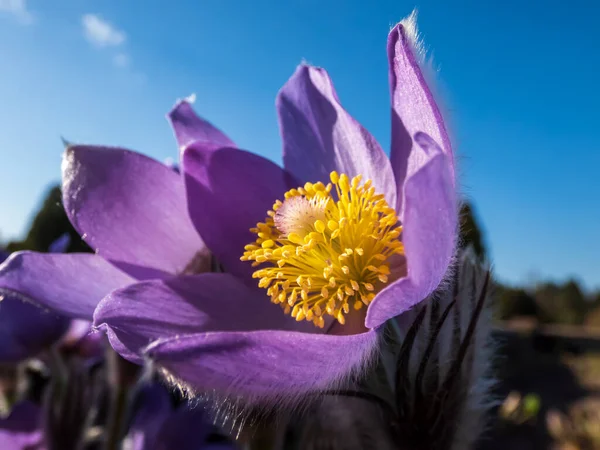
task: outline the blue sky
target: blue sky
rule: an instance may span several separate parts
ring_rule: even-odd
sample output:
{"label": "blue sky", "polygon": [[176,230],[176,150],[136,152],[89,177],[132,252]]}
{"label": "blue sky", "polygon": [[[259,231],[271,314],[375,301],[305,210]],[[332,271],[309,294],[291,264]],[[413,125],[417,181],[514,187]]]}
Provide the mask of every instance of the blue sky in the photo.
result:
{"label": "blue sky", "polygon": [[302,60],[328,68],[345,107],[388,148],[390,129],[385,38],[390,27],[417,6],[420,30],[439,70],[437,87],[459,158],[461,191],[476,204],[499,278],[516,283],[535,279],[577,277],[589,287],[600,287],[600,137],[598,122],[600,56],[599,3],[588,0],[487,2],[304,0],[180,0],[167,9],[165,1],[79,0],[0,0],[0,188],[2,208],[0,231],[3,241],[21,236],[46,188],[60,177],[61,133],[71,141],[125,146],[161,159],[178,155],[164,115],[178,98],[197,93],[196,110],[228,133],[239,145],[278,161],[281,147],[274,108],[275,93]]}

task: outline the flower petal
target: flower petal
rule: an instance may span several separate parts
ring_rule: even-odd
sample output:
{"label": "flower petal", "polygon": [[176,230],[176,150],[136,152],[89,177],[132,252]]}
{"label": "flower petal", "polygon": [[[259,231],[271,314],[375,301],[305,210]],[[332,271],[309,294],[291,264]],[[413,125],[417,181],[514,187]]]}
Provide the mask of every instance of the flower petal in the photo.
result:
{"label": "flower petal", "polygon": [[70,317],[91,320],[95,308],[99,301],[111,291],[135,282],[135,280],[99,256],[92,254],[47,254],[25,251],[12,254],[0,267],[0,294],[17,294],[32,302]]}
{"label": "flower petal", "polygon": [[242,277],[256,285],[256,281],[250,280],[251,274],[255,269],[247,262],[240,261],[245,245],[255,241],[255,236],[248,230],[263,221],[277,199],[283,200],[283,194],[288,190],[299,185],[294,179],[276,164],[260,156],[239,149],[223,148],[216,150],[200,142],[195,142],[184,150],[183,157],[183,167],[190,216],[196,228],[202,236],[207,246],[224,267],[226,272]]}
{"label": "flower petal", "polygon": [[297,322],[290,316],[285,314],[280,306],[273,304],[263,290],[249,288],[233,275],[224,273],[207,273],[199,275],[175,277],[162,280],[151,280],[132,285],[114,292],[100,302],[94,316],[94,326],[109,330],[108,334],[111,344],[122,356],[135,362],[140,362],[139,351],[152,341],[187,334],[211,331],[232,331],[266,329],[302,329],[316,332],[317,328],[309,322]]}
{"label": "flower petal", "polygon": [[277,99],[277,107],[284,148],[283,153],[284,167],[303,182],[329,182],[329,173],[334,170],[346,174],[351,177],[360,174],[366,179],[371,179],[378,192],[385,194],[387,201],[394,206],[396,202],[396,188],[392,168],[389,160],[373,136],[356,121],[340,104],[332,82],[324,69],[301,65],[279,93]]}
{"label": "flower petal", "polygon": [[[414,146],[412,136],[421,131],[430,135],[436,142],[441,143],[442,150],[447,155],[451,176],[455,175],[452,149],[442,116],[422,73],[417,58],[418,47],[416,25],[416,14],[414,13],[393,28],[388,37],[389,74],[392,104],[392,140],[390,158],[399,192],[407,176],[408,159]],[[402,201],[402,197],[398,196],[398,211]]]}
{"label": "flower petal", "polygon": [[123,447],[134,450],[152,450],[158,434],[161,428],[170,415],[174,412],[170,397],[166,389],[163,385],[157,384],[142,386],[136,397],[136,402],[137,406],[133,414],[133,419],[124,443]]}
{"label": "flower petal", "polygon": [[60,345],[61,350],[64,350],[71,354],[76,354],[81,357],[88,359],[100,358],[105,352],[107,345],[105,333],[93,331],[91,330],[92,322],[78,319],[71,321],[69,328],[61,340]]}
{"label": "flower petal", "polygon": [[15,406],[8,417],[4,418],[0,418],[0,448],[3,450],[18,450],[43,448],[43,436],[41,424],[41,409],[32,402],[24,401]]}
{"label": "flower petal", "polygon": [[[178,410],[174,411],[165,421],[156,437],[155,445],[149,448],[153,450],[164,449],[191,450],[207,450],[205,444],[211,429],[206,413],[199,407],[194,407],[186,405],[182,405]],[[234,450],[233,446],[229,443],[229,447],[221,447],[227,449]]]}
{"label": "flower petal", "polygon": [[457,236],[457,205],[449,158],[430,137],[421,132],[414,137],[420,148],[414,150],[420,154],[419,159],[424,161],[418,170],[407,179],[404,192],[403,239],[405,249],[407,268],[407,275],[389,286],[379,293],[368,308],[365,325],[370,328],[377,327],[387,320],[404,312],[424,299],[437,288],[445,275],[454,253]]}
{"label": "flower petal", "polygon": [[370,361],[378,340],[378,332],[372,331],[361,334],[344,336],[283,331],[263,330],[264,331],[199,333],[158,341],[147,348],[147,352],[150,358],[185,385],[201,392],[214,390],[222,394],[245,397],[246,401],[271,401],[290,400],[300,395],[334,387],[346,377],[364,368]]}
{"label": "flower petal", "polygon": [[13,296],[0,296],[0,363],[9,362],[16,362],[36,355],[58,341],[66,332],[70,323],[69,319]]}
{"label": "flower petal", "polygon": [[[134,412],[132,422],[125,440],[123,448],[134,450],[161,450],[166,449],[189,450],[206,450],[212,448],[206,441],[213,428],[208,421],[208,417],[201,407],[183,403],[176,411],[172,408],[171,399],[165,386],[156,383],[142,387],[135,400],[138,406]],[[225,442],[218,448],[231,450],[235,448],[231,443]]]}
{"label": "flower petal", "polygon": [[116,148],[85,146],[72,146],[67,148],[63,162],[63,194],[66,211],[74,226],[88,244],[103,256],[138,278],[153,277],[182,271],[204,247],[187,214],[184,185],[181,176],[165,165],[146,156],[127,150]]}
{"label": "flower petal", "polygon": [[207,121],[199,117],[194,111],[189,101],[185,100],[180,100],[169,113],[168,117],[174,132],[179,147],[181,151],[190,144],[195,141],[199,141],[207,144],[214,145],[215,148],[224,147],[231,147],[235,148],[236,146],[226,135]]}
{"label": "flower petal", "polygon": [[68,249],[71,244],[71,237],[69,233],[65,232],[59,237],[51,243],[48,249],[48,253],[65,253]]}

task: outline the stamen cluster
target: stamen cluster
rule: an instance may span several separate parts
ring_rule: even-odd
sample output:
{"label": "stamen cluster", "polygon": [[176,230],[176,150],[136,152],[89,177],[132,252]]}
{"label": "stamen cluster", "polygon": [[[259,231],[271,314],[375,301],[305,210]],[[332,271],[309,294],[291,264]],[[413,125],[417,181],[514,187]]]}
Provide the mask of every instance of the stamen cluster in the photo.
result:
{"label": "stamen cluster", "polygon": [[333,316],[341,324],[345,323],[344,315],[350,313],[350,304],[356,311],[368,305],[386,283],[390,274],[389,258],[395,254],[403,254],[404,250],[400,237],[402,230],[394,209],[389,206],[382,194],[377,194],[370,179],[363,183],[360,175],[351,178],[333,171],[330,175],[331,184],[309,183],[285,193],[283,201],[277,200],[264,221],[250,230],[258,235],[256,241],[246,246],[241,260],[250,261],[259,268],[252,275],[259,280],[258,286],[266,289],[273,303],[279,304],[298,321],[307,320],[322,328],[325,314]]}

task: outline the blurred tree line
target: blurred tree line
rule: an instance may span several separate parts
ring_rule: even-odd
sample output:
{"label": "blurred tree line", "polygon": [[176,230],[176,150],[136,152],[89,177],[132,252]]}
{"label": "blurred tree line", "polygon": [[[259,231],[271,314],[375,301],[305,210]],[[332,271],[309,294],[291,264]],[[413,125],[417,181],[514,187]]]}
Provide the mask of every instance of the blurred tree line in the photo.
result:
{"label": "blurred tree line", "polygon": [[[585,324],[586,325],[600,327],[600,292],[590,295],[586,295],[575,280],[569,280],[561,284],[549,281],[529,287],[512,287],[496,282],[496,305],[495,312],[497,319],[504,320],[525,316],[534,318],[541,323],[557,323],[575,325]],[[10,242],[5,246],[8,251],[28,250],[47,251],[51,243],[66,233],[71,237],[67,252],[91,252],[90,248],[85,244],[71,224],[64,210],[60,186],[54,185],[48,191],[39,210],[32,219],[30,228],[23,241]],[[487,258],[487,248],[481,225],[473,206],[468,202],[463,202],[461,209],[460,231],[461,231],[460,245],[464,247],[471,245],[477,257],[483,260]]]}
{"label": "blurred tree line", "polygon": [[[576,280],[571,279],[561,284],[553,282],[546,282],[528,287],[513,287],[503,285],[496,280],[495,285],[495,314],[497,319],[506,320],[517,317],[529,317],[534,318],[541,323],[554,323],[574,325],[584,325],[600,327],[600,291],[588,296],[583,292]],[[486,248],[481,227],[471,204],[464,202],[461,208],[461,246],[471,245],[477,256],[485,260],[487,254]]]}
{"label": "blurred tree line", "polygon": [[57,184],[50,188],[46,194],[39,210],[33,217],[29,230],[23,241],[15,241],[9,242],[6,246],[6,250],[10,252],[22,250],[31,250],[45,252],[48,250],[51,244],[67,232],[70,238],[70,242],[67,252],[91,252],[91,250],[80,237],[71,224],[66,214],[63,206],[61,190]]}

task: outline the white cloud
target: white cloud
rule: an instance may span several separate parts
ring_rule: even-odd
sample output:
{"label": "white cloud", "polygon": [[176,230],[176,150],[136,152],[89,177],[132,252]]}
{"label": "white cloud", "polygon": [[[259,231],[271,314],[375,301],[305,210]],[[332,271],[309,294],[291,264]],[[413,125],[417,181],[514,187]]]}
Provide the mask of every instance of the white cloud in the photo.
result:
{"label": "white cloud", "polygon": [[130,58],[127,54],[123,53],[119,53],[115,55],[113,59],[113,63],[118,67],[124,68],[129,66],[130,62]]}
{"label": "white cloud", "polygon": [[32,14],[28,9],[26,3],[27,0],[0,0],[0,12],[5,12],[14,15],[21,23],[25,24],[29,24],[33,23],[34,19]]}
{"label": "white cloud", "polygon": [[114,66],[123,69],[128,69],[131,65],[131,59],[129,55],[123,48],[127,38],[125,32],[116,28],[116,27],[99,16],[95,14],[84,14],[82,18],[83,31],[86,38],[92,45],[98,48],[113,48],[112,62]]}
{"label": "white cloud", "polygon": [[126,40],[126,36],[124,32],[118,29],[97,15],[91,14],[85,14],[82,18],[82,22],[84,29],[84,35],[92,44],[98,47],[121,46]]}

